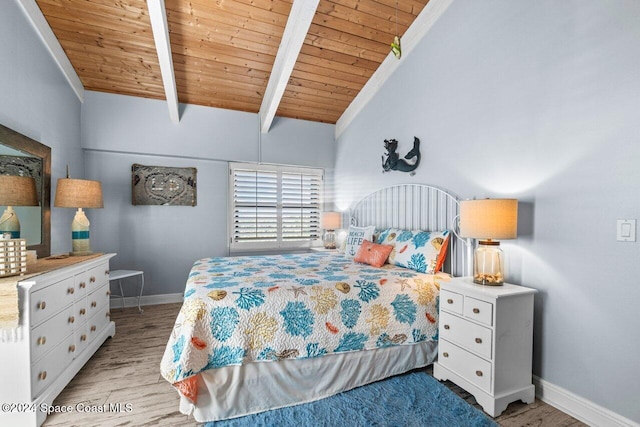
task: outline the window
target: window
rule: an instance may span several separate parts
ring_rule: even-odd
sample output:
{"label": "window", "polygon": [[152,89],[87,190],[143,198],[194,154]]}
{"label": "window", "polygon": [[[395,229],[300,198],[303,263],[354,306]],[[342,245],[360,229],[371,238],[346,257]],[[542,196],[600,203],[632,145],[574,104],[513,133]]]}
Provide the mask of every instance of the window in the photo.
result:
{"label": "window", "polygon": [[244,250],[261,250],[310,247],[312,241],[320,238],[320,216],[322,200],[323,169],[319,169],[272,165],[260,165],[240,163],[229,163],[230,183],[229,196],[230,200],[229,229],[231,251]]}

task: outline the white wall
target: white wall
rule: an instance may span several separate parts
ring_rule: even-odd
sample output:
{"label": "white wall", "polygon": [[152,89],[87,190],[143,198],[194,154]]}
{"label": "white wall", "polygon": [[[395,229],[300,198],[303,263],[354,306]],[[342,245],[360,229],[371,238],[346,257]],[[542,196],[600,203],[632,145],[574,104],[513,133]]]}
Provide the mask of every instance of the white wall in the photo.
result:
{"label": "white wall", "polygon": [[[334,126],[297,120],[278,118],[268,134],[259,135],[258,116],[254,114],[190,105],[181,105],[183,112],[179,124],[169,122],[167,104],[162,101],[87,91],[82,109],[82,142],[85,152],[87,178],[100,180],[103,186],[104,209],[90,210],[87,214],[91,222],[91,245],[93,250],[119,253],[112,261],[111,268],[138,269],[145,271],[145,295],[183,293],[188,273],[194,261],[203,257],[227,255],[227,212],[228,160],[258,162],[261,147],[263,162],[323,167],[331,172],[334,162]],[[147,165],[197,168],[197,207],[163,206],[131,206],[131,167],[133,163]]]}
{"label": "white wall", "polygon": [[[80,147],[80,102],[34,30],[16,1],[2,1],[0,17],[0,123],[52,148],[52,205],[57,179],[64,176],[67,163],[79,178],[84,172],[82,151]],[[70,224],[74,213],[69,209],[51,208],[51,253],[68,252],[71,248]]]}
{"label": "white wall", "polygon": [[[447,188],[466,198],[516,196],[520,201],[519,239],[502,243],[510,264],[508,280],[540,290],[535,301],[534,374],[636,422],[640,422],[639,326],[637,304],[640,299],[640,243],[616,243],[616,219],[640,217],[639,185],[640,143],[640,24],[640,1],[482,1],[456,0],[384,87],[337,141],[336,179],[338,205],[345,207],[353,200],[377,188],[400,182],[428,183]],[[400,172],[380,173],[384,138],[398,138],[402,156],[410,149],[414,134],[423,140],[423,162],[414,178]]]}

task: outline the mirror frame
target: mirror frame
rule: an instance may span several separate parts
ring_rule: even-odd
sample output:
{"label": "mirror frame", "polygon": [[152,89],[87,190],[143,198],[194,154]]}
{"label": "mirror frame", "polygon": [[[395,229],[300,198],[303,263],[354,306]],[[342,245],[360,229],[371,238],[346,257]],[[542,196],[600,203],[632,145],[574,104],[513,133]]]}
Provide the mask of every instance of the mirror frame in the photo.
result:
{"label": "mirror frame", "polygon": [[40,204],[41,208],[41,222],[42,226],[41,235],[41,244],[29,245],[28,249],[37,251],[38,258],[44,258],[50,256],[51,224],[50,218],[51,210],[50,204],[51,182],[51,148],[0,124],[0,144],[2,144],[42,159],[43,163],[42,189],[41,193],[42,199]]}

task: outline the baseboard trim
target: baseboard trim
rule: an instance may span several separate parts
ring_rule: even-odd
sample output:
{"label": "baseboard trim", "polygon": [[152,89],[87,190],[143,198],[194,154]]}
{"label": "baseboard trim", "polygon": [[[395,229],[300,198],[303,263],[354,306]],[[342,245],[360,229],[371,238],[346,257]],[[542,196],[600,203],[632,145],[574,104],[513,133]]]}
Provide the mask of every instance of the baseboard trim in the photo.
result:
{"label": "baseboard trim", "polygon": [[558,409],[591,426],[606,427],[640,427],[640,424],[626,418],[569,391],[563,388],[548,382],[534,375],[533,382],[536,388],[536,396],[541,400]]}
{"label": "baseboard trim", "polygon": [[[175,303],[179,303],[183,302],[183,293],[175,293],[173,294],[149,295],[143,295],[140,299],[140,306]],[[124,297],[124,307],[138,307],[138,297]],[[113,295],[110,301],[110,308],[115,309],[122,308],[122,298]]]}

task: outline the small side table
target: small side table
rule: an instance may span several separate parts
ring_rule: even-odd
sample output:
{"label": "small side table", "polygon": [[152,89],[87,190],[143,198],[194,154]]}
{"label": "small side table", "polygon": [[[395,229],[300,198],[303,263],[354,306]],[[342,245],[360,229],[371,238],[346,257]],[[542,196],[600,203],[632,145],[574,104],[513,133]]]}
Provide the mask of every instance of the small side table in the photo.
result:
{"label": "small side table", "polygon": [[143,292],[144,284],[144,275],[143,271],[133,270],[115,270],[109,272],[109,281],[117,280],[120,290],[120,295],[111,295],[113,296],[122,298],[122,307],[124,310],[124,295],[121,280],[122,279],[139,275],[141,281],[140,292],[137,298],[138,300],[138,308],[140,313],[143,313],[143,309],[141,308],[140,301]]}

